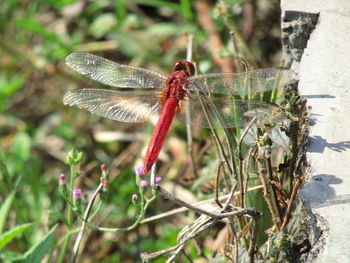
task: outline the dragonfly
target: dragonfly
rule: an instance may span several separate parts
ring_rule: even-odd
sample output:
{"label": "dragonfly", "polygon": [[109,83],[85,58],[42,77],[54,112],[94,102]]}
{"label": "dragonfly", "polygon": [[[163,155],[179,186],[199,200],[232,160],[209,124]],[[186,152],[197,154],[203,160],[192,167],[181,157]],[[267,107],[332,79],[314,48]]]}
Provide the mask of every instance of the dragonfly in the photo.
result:
{"label": "dragonfly", "polygon": [[66,65],[75,71],[107,86],[106,88],[79,88],[66,92],[63,99],[64,105],[75,106],[85,109],[94,114],[122,122],[142,122],[155,118],[159,118],[147,147],[144,162],[143,175],[148,174],[157,159],[175,114],[182,120],[189,121],[192,125],[207,128],[228,128],[239,127],[247,123],[256,115],[261,120],[267,119],[278,106],[257,100],[251,100],[252,94],[260,94],[266,91],[282,87],[291,77],[291,71],[283,68],[272,68],[249,71],[241,73],[195,74],[195,65],[188,61],[180,61],[175,64],[173,73],[167,76],[152,70],[117,63],[89,53],[73,53],[66,57]]}

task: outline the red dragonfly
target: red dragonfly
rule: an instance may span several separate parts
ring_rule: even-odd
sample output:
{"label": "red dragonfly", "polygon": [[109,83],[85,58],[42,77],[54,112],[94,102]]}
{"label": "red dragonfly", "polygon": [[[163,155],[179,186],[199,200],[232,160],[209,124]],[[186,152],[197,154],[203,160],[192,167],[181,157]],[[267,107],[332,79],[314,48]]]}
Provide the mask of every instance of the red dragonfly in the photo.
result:
{"label": "red dragonfly", "polygon": [[227,128],[241,126],[252,118],[252,112],[258,114],[260,119],[267,119],[276,106],[259,101],[247,100],[253,93],[260,93],[280,87],[289,80],[291,71],[284,69],[264,69],[239,73],[203,74],[195,75],[195,66],[190,61],[180,61],[175,64],[173,73],[167,76],[151,70],[116,63],[101,57],[85,53],[73,53],[66,58],[66,64],[74,70],[94,80],[114,88],[107,89],[95,88],[84,88],[68,91],[65,95],[63,100],[64,104],[73,105],[86,109],[93,113],[104,117],[123,122],[143,122],[155,116],[159,117],[147,149],[144,161],[144,168],[143,173],[147,174],[157,159],[175,114],[182,120],[191,120],[191,124],[207,128]]}

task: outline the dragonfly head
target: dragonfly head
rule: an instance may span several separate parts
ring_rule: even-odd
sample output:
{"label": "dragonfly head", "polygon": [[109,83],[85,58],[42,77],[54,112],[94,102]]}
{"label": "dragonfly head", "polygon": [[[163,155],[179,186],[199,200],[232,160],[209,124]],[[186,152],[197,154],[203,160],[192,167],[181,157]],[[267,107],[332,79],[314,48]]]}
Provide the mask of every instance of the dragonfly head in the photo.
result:
{"label": "dragonfly head", "polygon": [[181,71],[183,71],[185,72],[187,76],[193,76],[195,73],[195,69],[194,64],[188,61],[179,61],[175,64],[174,69],[175,72]]}

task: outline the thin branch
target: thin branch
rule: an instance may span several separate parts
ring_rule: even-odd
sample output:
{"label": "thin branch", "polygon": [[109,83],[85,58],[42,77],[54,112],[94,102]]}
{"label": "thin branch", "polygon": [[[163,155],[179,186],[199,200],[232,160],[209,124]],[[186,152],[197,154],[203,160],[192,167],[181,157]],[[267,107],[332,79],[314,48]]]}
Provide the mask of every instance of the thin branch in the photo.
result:
{"label": "thin branch", "polygon": [[187,49],[186,60],[188,61],[192,61],[193,53],[193,38],[194,38],[193,34],[189,34],[188,37]]}
{"label": "thin branch", "polygon": [[[236,216],[246,214],[250,216],[255,216],[259,213],[254,210],[250,209],[241,209],[231,212],[222,212],[219,214],[214,213],[201,209],[189,204],[178,198],[173,195],[159,185],[155,185],[155,189],[163,195],[168,199],[172,201],[173,201],[181,206],[187,207],[189,209],[199,214],[207,215],[208,216],[212,218],[217,220],[222,219],[226,217],[232,216]],[[231,192],[225,206],[224,207],[221,211],[226,211],[223,209],[227,209],[229,204],[230,199],[232,199],[233,195],[233,193]]]}
{"label": "thin branch", "polygon": [[[250,164],[250,160],[255,154],[257,149],[255,148],[250,148],[247,155],[245,163],[246,163],[245,171],[244,174],[245,174],[244,179],[244,192],[247,193],[248,191],[248,182],[249,178]],[[247,202],[247,198],[243,199],[244,205],[243,207],[247,207],[248,206]]]}
{"label": "thin branch", "polygon": [[208,220],[205,225],[200,229],[196,229],[196,231],[195,232],[191,232],[191,234],[186,237],[182,238],[177,245],[174,246],[169,248],[151,253],[142,253],[141,256],[142,261],[145,262],[149,260],[163,255],[164,254],[172,252],[176,250],[181,247],[182,248],[185,243],[195,238],[202,233],[215,224],[216,224],[217,220],[213,219]]}
{"label": "thin branch", "polygon": [[221,161],[219,161],[216,175],[215,186],[215,201],[218,206],[222,208],[223,207],[220,202],[219,199],[219,182],[221,167],[222,167],[224,163]]}
{"label": "thin branch", "polygon": [[245,137],[249,130],[252,126],[256,119],[255,115],[246,127],[241,135],[239,140],[237,144],[237,152],[239,168],[239,177],[241,196],[241,205],[242,207],[246,207],[245,204],[245,190],[244,185],[243,166],[242,147],[242,143]]}
{"label": "thin branch", "polygon": [[204,215],[202,215],[197,219],[196,219],[194,223],[188,226],[181,231],[178,236],[178,240],[179,240],[177,249],[175,251],[172,256],[168,258],[169,259],[165,262],[168,263],[173,262],[177,257],[179,253],[183,250],[183,248],[188,241],[192,240],[201,233],[207,230],[211,226],[210,221],[211,223],[211,219]]}
{"label": "thin branch", "polygon": [[248,251],[248,254],[250,258],[250,263],[253,263],[254,261],[254,256],[256,252],[256,243],[258,232],[259,222],[261,215],[255,217],[253,217],[254,221],[254,227],[252,233],[251,240],[250,238],[250,243]]}
{"label": "thin branch", "polygon": [[278,213],[271,197],[271,188],[269,182],[269,178],[267,174],[266,168],[264,167],[266,164],[264,156],[264,151],[265,147],[263,146],[259,146],[257,152],[256,157],[256,161],[260,178],[261,181],[264,187],[264,197],[268,205],[269,209],[270,210],[275,229],[279,230],[280,228],[280,223]]}
{"label": "thin branch", "polygon": [[[208,121],[209,126],[213,134],[215,140],[214,140],[219,150],[219,152],[220,156],[224,159],[229,170],[230,174],[232,174],[235,172],[231,169],[233,168],[229,165],[230,163],[226,154],[223,146],[215,129],[206,107],[205,106],[203,100],[204,99],[200,96],[198,97],[201,104],[201,106],[206,118]],[[219,120],[220,122],[220,119]]]}
{"label": "thin branch", "polygon": [[282,226],[281,227],[281,231],[285,231],[284,230],[288,224],[291,217],[292,207],[292,206],[297,195],[298,190],[302,182],[301,178],[299,176],[296,178],[296,182],[294,185],[291,196],[288,202],[287,211],[286,209],[285,215]]}
{"label": "thin branch", "polygon": [[202,209],[189,204],[178,198],[170,193],[159,185],[157,185],[156,184],[155,189],[168,199],[176,203],[181,206],[186,207],[191,210],[194,211],[199,214],[203,214],[208,216],[212,218],[216,218],[215,214],[212,213]]}
{"label": "thin branch", "polygon": [[74,263],[75,262],[79,252],[79,248],[81,243],[82,238],[86,228],[88,219],[94,203],[97,196],[103,189],[103,185],[104,184],[100,183],[89,202],[85,211],[84,218],[84,219],[80,228],[80,230],[74,245],[73,250],[73,254],[71,260],[72,263]]}
{"label": "thin branch", "polygon": [[[163,213],[161,214],[157,214],[157,215],[146,218],[141,221],[140,224],[142,224],[157,220],[180,213],[185,212],[189,210],[187,207],[181,207]],[[198,207],[200,207],[208,203],[212,203],[215,202],[215,198],[209,198],[211,199],[204,200],[193,204],[193,206]],[[264,188],[263,187],[262,185],[258,185],[247,189],[249,190],[245,191],[247,192],[254,191],[260,189]],[[227,194],[219,197],[219,201],[222,201],[228,198],[229,194]],[[235,196],[240,195],[240,191],[238,191],[234,193]]]}
{"label": "thin branch", "polygon": [[230,34],[232,40],[234,53],[233,54],[233,59],[235,67],[235,71],[238,72],[242,72],[242,61],[240,55],[239,56],[238,51],[237,47],[238,47],[236,38],[234,32],[231,31]]}
{"label": "thin branch", "polygon": [[279,217],[279,220],[280,224],[283,220],[283,217],[278,200],[276,189],[272,182],[274,181],[273,178],[272,165],[271,160],[271,156],[270,152],[265,161],[266,161],[267,174],[269,178],[269,185],[271,189],[271,198],[272,200]]}
{"label": "thin branch", "polygon": [[[189,100],[187,105],[188,109],[186,111],[186,127],[187,135],[188,147],[188,151],[190,158],[191,167],[194,174],[197,179],[198,176],[196,166],[194,159],[193,147],[192,132],[192,123],[190,111],[190,105],[191,101]],[[192,61],[193,51],[193,35],[189,33],[188,37],[187,50],[186,60],[188,61]]]}

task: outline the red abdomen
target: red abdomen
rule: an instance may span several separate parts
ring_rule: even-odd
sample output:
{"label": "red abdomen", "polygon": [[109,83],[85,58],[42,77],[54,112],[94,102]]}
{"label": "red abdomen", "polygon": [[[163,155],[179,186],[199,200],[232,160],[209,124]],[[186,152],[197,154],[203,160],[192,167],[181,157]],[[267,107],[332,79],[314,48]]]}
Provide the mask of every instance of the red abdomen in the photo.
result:
{"label": "red abdomen", "polygon": [[178,107],[178,100],[174,98],[170,97],[165,100],[161,114],[159,119],[156,125],[149,143],[146,153],[144,161],[144,169],[143,173],[144,175],[148,173],[157,159],[161,149],[164,141],[176,112]]}

